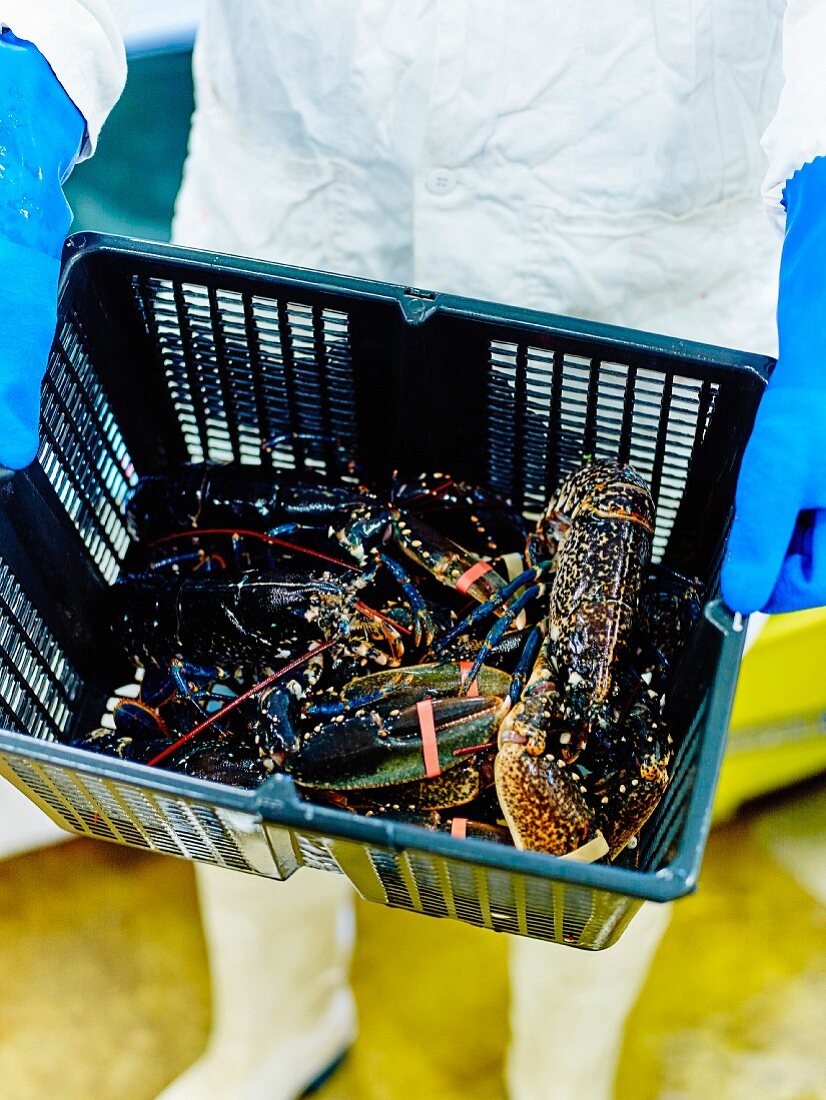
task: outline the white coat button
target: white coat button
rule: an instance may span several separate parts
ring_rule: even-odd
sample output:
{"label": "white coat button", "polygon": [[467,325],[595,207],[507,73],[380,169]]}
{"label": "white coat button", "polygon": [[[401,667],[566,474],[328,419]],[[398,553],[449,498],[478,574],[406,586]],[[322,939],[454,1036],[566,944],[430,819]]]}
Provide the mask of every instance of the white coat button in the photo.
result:
{"label": "white coat button", "polygon": [[450,193],[454,189],[456,182],[456,175],[452,170],[445,168],[434,168],[429,171],[426,182],[428,190],[435,195],[445,195]]}

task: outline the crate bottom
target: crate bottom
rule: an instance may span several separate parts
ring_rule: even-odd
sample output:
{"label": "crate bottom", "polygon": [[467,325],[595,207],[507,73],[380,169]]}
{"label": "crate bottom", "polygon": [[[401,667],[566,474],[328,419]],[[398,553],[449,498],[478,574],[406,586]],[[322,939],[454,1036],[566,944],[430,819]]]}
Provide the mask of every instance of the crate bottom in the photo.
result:
{"label": "crate bottom", "polygon": [[108,779],[9,752],[0,753],[0,773],[59,825],[75,834],[284,881],[301,866],[345,875],[363,899],[433,917],[453,919],[481,928],[539,939],[587,950],[602,950],[617,942],[643,901],[604,891],[537,877],[527,877],[416,851],[394,850],[264,822],[259,815],[166,795],[129,783]]}

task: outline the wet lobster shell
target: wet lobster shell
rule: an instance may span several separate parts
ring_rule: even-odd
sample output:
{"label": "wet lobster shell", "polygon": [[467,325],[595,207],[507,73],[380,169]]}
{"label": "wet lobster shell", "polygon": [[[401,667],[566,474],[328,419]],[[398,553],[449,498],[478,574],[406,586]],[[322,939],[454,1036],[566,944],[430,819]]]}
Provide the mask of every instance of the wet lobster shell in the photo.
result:
{"label": "wet lobster shell", "polygon": [[132,492],[125,506],[127,525],[132,537],[143,543],[177,532],[206,528],[238,528],[263,532],[278,524],[294,521],[304,524],[340,525],[346,522],[352,505],[359,495],[357,487],[331,484],[307,469],[287,470],[245,465],[203,462],[183,465],[171,473],[144,476]]}
{"label": "wet lobster shell", "polygon": [[103,610],[114,638],[136,665],[166,667],[175,658],[227,667],[238,664],[277,665],[305,650],[313,639],[321,637],[318,627],[306,618],[313,601],[342,598],[342,587],[328,575],[289,573],[248,573],[231,579],[209,574],[181,577],[150,573],[122,578],[107,590]]}
{"label": "wet lobster shell", "polygon": [[[429,772],[419,709],[417,705],[397,710],[362,709],[318,724],[303,740],[298,752],[287,759],[286,768],[300,786],[345,791],[384,787],[427,778]],[[480,696],[475,698],[438,699],[429,704],[432,717],[434,740],[432,751],[433,774],[445,774],[462,765],[463,757],[455,752],[490,742],[495,735],[501,698]]]}
{"label": "wet lobster shell", "polygon": [[570,524],[556,556],[556,567],[550,597],[549,631],[561,668],[561,683],[572,712],[584,716],[587,723],[606,720],[600,709],[607,703],[616,674],[628,655],[642,583],[650,563],[654,526],[654,505],[647,484],[632,468],[606,463],[594,463],[579,471],[561,491],[559,508],[570,507]]}

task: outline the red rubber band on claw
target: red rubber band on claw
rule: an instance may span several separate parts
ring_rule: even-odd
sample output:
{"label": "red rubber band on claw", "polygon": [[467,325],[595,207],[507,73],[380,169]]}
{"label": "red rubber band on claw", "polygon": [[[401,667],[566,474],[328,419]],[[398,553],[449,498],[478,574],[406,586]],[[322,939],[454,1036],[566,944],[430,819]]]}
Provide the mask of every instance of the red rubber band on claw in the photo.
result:
{"label": "red rubber band on claw", "polygon": [[491,564],[485,561],[478,561],[461,575],[455,583],[455,588],[459,593],[466,594],[471,586],[482,576],[487,573],[493,571]]}
{"label": "red rubber band on claw", "polygon": [[439,759],[432,700],[425,700],[416,704],[417,714],[421,739],[426,778],[434,778],[440,775],[442,771]]}
{"label": "red rubber band on claw", "polygon": [[460,817],[453,817],[451,824],[451,834],[453,837],[466,838],[468,819]]}
{"label": "red rubber band on claw", "polygon": [[[459,666],[461,683],[464,684],[473,666],[473,662],[469,661],[460,661]],[[479,697],[478,677],[475,677],[468,690],[466,698]]]}

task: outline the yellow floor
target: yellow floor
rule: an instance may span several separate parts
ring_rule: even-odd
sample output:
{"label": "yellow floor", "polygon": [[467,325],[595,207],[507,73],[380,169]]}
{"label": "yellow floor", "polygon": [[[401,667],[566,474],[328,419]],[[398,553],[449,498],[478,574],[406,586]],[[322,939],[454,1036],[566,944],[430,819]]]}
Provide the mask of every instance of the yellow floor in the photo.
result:
{"label": "yellow floor", "polygon": [[[91,841],[74,842],[0,863],[0,1095],[6,1100],[48,1097],[140,1100],[150,1097],[203,1049],[208,1027],[208,981],[190,865]],[[698,895],[679,904],[627,1033],[617,1090],[619,1098],[689,1100],[714,1094],[714,1100],[810,1100],[826,1094],[826,906],[799,884],[808,872],[805,842],[826,818],[825,783],[747,812],[713,832]],[[493,1100],[503,1096],[500,1068],[507,1039],[506,942],[495,934],[361,904],[354,975],[363,1033],[348,1063],[321,1093],[321,1100],[407,1100],[413,1087],[418,1098]],[[796,879],[788,868],[797,859],[805,865]]]}

